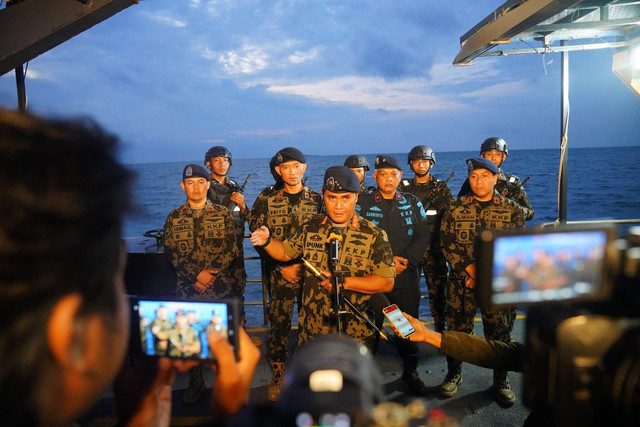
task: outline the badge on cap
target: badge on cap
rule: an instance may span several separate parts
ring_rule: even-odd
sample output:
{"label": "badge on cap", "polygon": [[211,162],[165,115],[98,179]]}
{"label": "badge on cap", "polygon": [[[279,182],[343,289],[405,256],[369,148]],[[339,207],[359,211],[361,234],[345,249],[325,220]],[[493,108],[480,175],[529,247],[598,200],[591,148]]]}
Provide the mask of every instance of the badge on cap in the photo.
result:
{"label": "badge on cap", "polygon": [[185,177],[192,177],[193,173],[193,170],[191,166],[190,167],[189,165],[185,171]]}
{"label": "badge on cap", "polygon": [[281,153],[279,151],[276,156],[277,163],[279,164],[283,162],[283,157]]}
{"label": "badge on cap", "polygon": [[334,192],[336,188],[336,182],[334,179],[334,177],[330,177],[326,180],[325,187],[330,191]]}
{"label": "badge on cap", "polygon": [[470,160],[468,160],[467,163],[468,170],[471,171],[473,170],[473,162]]}

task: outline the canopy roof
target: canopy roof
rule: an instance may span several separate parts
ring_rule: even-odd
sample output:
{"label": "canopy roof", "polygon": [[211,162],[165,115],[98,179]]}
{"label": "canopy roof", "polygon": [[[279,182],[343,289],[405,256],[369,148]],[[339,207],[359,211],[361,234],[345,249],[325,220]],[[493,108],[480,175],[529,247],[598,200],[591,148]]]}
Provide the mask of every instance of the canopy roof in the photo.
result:
{"label": "canopy roof", "polygon": [[[453,65],[470,65],[472,60],[480,56],[499,56],[529,53],[539,53],[624,47],[634,44],[640,44],[640,0],[508,0],[460,38],[461,49],[454,60]],[[519,48],[503,49],[506,44],[513,45],[518,44]],[[558,45],[557,41],[569,41],[563,46]]]}

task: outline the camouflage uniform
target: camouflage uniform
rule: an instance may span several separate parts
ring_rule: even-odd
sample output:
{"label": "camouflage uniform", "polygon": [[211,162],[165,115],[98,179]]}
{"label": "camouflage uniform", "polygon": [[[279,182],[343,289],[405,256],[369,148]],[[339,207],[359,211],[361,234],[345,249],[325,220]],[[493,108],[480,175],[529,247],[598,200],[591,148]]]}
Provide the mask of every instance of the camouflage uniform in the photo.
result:
{"label": "camouflage uniform", "polygon": [[366,186],[364,182],[364,181],[360,183],[360,190],[358,193],[358,195],[367,194],[373,193],[376,189],[376,187],[372,186]]}
{"label": "camouflage uniform", "polygon": [[[514,175],[506,175],[501,169],[499,176],[494,188],[494,190],[502,196],[514,201],[522,211],[523,215],[525,221],[530,221],[534,215],[534,210],[529,200],[523,185],[518,177]],[[463,184],[458,194],[458,197],[464,196],[472,192],[467,178]]]}
{"label": "camouflage uniform", "polygon": [[246,216],[242,213],[237,205],[230,200],[231,194],[240,190],[240,186],[232,179],[225,177],[223,185],[214,179],[210,180],[210,187],[208,191],[207,197],[212,203],[221,205],[227,207],[230,211],[234,222],[238,252],[238,256],[233,261],[229,269],[232,273],[234,277],[234,281],[232,285],[232,295],[241,301],[240,309],[241,319],[245,318],[244,303],[247,277],[244,262],[244,237],[245,229],[244,224],[246,220]]}
{"label": "camouflage uniform", "polygon": [[[479,202],[471,194],[455,199],[450,205],[443,218],[441,228],[441,240],[444,254],[458,280],[452,280],[449,286],[447,320],[449,330],[474,333],[474,317],[477,311],[477,306],[474,289],[467,288],[463,283],[468,276],[464,269],[469,265],[476,263],[475,248],[476,237],[484,230],[499,230],[522,229],[524,223],[520,207],[514,202],[495,192],[491,201]],[[481,311],[482,315],[484,334],[486,338],[506,342],[511,342],[511,332],[515,318],[515,310],[507,309],[490,309]],[[461,361],[447,357],[450,373],[461,372]]]}
{"label": "camouflage uniform", "polygon": [[[154,345],[155,355],[162,356],[166,355],[168,347],[162,348],[159,343],[166,340],[160,340],[157,335],[163,333],[168,335],[168,334],[172,328],[171,322],[167,319],[154,318],[154,319],[149,327],[152,331],[154,340]],[[153,330],[157,327],[158,329],[157,333],[153,333]]]}
{"label": "camouflage uniform", "polygon": [[[176,269],[178,278],[177,291],[178,296],[206,300],[234,296],[233,285],[235,280],[234,273],[230,268],[232,261],[238,257],[238,252],[233,220],[228,210],[224,207],[207,201],[204,209],[191,209],[188,203],[174,210],[168,216],[164,227],[165,241],[165,252],[169,259]],[[219,271],[215,281],[203,294],[198,293],[193,286],[199,273],[206,269],[213,269]]]}
{"label": "camouflage uniform", "polygon": [[[253,231],[264,224],[270,231],[271,237],[280,240],[287,238],[299,227],[313,216],[321,211],[321,195],[305,186],[299,193],[289,194],[282,189],[277,191],[266,189],[257,198],[253,205],[248,219],[250,230]],[[302,289],[303,281],[293,284],[284,279],[276,268],[270,270],[270,280],[269,319],[271,326],[269,334],[269,359],[273,362],[285,362],[287,358],[289,338],[293,313],[294,300],[301,302]],[[285,264],[277,263],[278,266],[295,264],[300,262],[293,260]]]}
{"label": "camouflage uniform", "polygon": [[[337,269],[346,273],[345,277],[357,277],[373,275],[395,278],[395,269],[391,249],[385,232],[370,222],[355,214],[342,232]],[[331,295],[319,285],[320,281],[306,269],[301,309],[298,319],[299,332],[297,344],[301,345],[311,340],[314,336],[335,331],[335,315],[330,311],[333,301]],[[286,255],[294,259],[303,256],[319,269],[330,271],[327,247],[327,239],[333,226],[328,216],[321,214],[313,217],[283,242]],[[372,348],[374,343],[374,331],[361,319],[351,312],[347,317],[342,317],[342,323],[345,333]],[[349,301],[360,311],[372,320],[374,314],[370,304],[370,295],[344,289],[342,296]]]}
{"label": "camouflage uniform", "polygon": [[435,330],[440,332],[444,329],[447,303],[447,282],[448,268],[442,250],[440,239],[440,228],[443,214],[452,200],[451,192],[446,184],[436,190],[441,183],[433,175],[429,175],[427,183],[417,183],[415,178],[410,180],[402,179],[399,187],[400,191],[412,193],[420,199],[426,211],[429,224],[430,239],[421,261],[423,271],[429,295],[430,310],[433,317]]}
{"label": "camouflage uniform", "polygon": [[200,339],[199,335],[193,327],[189,326],[183,329],[174,328],[169,331],[169,350],[168,355],[171,357],[189,357],[195,354],[188,351],[181,351],[178,349],[178,345],[185,346],[190,346],[197,343],[200,343]]}

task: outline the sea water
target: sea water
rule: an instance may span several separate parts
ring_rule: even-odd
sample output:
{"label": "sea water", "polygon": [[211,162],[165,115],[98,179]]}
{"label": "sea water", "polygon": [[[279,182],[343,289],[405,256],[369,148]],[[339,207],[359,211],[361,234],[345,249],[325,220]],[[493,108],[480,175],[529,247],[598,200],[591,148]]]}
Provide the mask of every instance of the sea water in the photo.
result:
{"label": "sea water", "polygon": [[[640,176],[640,146],[625,147],[573,148],[568,152],[568,183],[567,216],[569,220],[640,219],[640,187],[638,180]],[[203,159],[181,162],[128,165],[138,174],[134,189],[134,200],[138,207],[137,211],[125,218],[124,237],[141,236],[146,230],[162,229],[167,215],[171,210],[184,204],[186,199],[180,185],[182,170],[187,163],[202,164]],[[509,156],[503,165],[504,173],[517,175],[521,180],[528,178],[525,188],[535,212],[533,220],[527,223],[527,227],[554,221],[558,218],[558,180],[560,157],[560,149],[545,149],[541,150],[511,150]],[[242,185],[248,174],[252,174],[244,190],[245,199],[249,207],[264,188],[274,182],[268,167],[269,159],[234,159],[228,175]],[[467,158],[478,156],[478,151],[470,152],[438,152],[432,174],[439,179],[445,179],[452,172],[456,172],[447,184],[455,198],[467,174],[465,162]],[[324,172],[327,167],[343,164],[346,155],[307,155],[306,185],[319,192],[321,188]],[[247,301],[260,301],[262,293],[260,286],[255,284],[247,284]],[[260,274],[259,261],[248,260],[246,264],[248,278],[258,278]],[[404,166],[404,178],[414,176],[407,163],[407,155],[393,154]],[[249,241],[245,238],[245,256],[257,255]],[[375,185],[370,171],[366,174],[365,183],[371,186]],[[375,162],[375,154],[365,155],[373,169]],[[422,301],[421,312],[428,309],[428,301]],[[422,280],[422,292],[426,296],[426,289]]]}

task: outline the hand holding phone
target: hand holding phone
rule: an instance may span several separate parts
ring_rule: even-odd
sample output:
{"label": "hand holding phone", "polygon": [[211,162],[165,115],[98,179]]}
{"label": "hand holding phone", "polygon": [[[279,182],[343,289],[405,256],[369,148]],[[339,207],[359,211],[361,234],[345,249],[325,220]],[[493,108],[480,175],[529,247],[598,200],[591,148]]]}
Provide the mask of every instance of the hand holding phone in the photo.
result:
{"label": "hand holding phone", "polygon": [[383,309],[384,314],[395,328],[399,331],[403,338],[407,338],[408,337],[415,332],[415,329],[403,314],[402,312],[396,304],[391,304]]}

